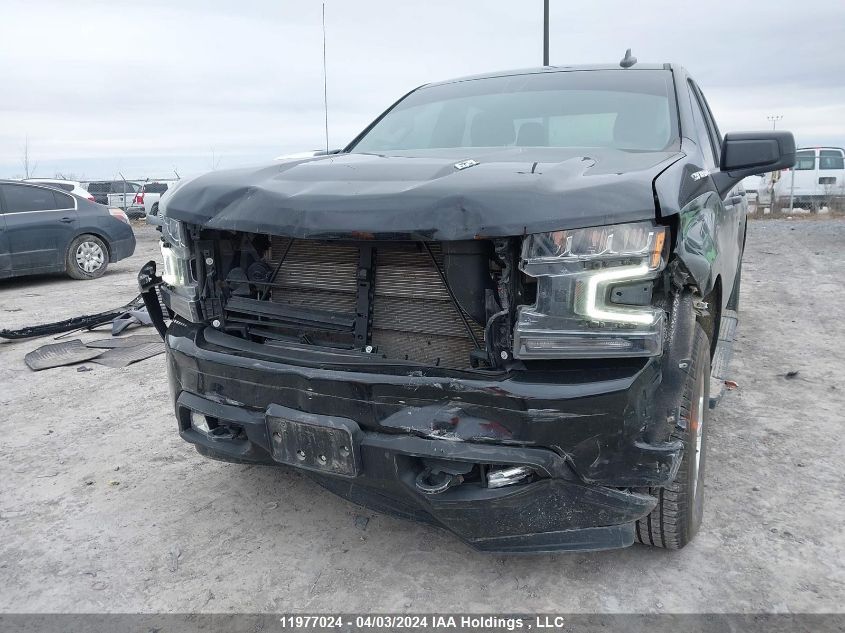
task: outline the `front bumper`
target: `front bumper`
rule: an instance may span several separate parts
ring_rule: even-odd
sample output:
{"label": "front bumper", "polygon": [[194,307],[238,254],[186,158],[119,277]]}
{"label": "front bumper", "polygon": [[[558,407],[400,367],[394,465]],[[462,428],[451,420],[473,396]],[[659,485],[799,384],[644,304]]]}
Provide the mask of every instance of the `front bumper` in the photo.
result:
{"label": "front bumper", "polygon": [[[336,425],[354,430],[358,468],[351,476],[323,472],[312,464],[301,470],[332,491],[352,501],[388,513],[444,526],[478,549],[507,552],[609,549],[631,545],[634,539],[634,522],[652,511],[657,499],[641,490],[666,485],[673,480],[681,461],[681,443],[668,440],[674,403],[680,403],[680,384],[657,358],[620,361],[611,365],[595,362],[501,374],[447,371],[391,366],[339,366],[335,355],[301,347],[265,346],[177,320],[165,329],[155,289],[160,281],[147,266],[139,276],[145,301],[167,345],[168,374],[181,436],[206,456],[233,462],[282,465],[274,420]],[[495,489],[471,480],[436,494],[425,494],[417,484],[418,475],[432,462],[479,466],[527,466],[536,474],[533,480]],[[211,418],[223,434],[202,431],[191,418]]]}

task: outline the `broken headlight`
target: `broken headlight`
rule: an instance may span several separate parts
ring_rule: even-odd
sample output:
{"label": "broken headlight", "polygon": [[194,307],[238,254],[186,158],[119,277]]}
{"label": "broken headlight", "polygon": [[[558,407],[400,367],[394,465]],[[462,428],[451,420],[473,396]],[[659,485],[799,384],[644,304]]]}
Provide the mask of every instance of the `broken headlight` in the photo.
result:
{"label": "broken headlight", "polygon": [[196,285],[192,272],[192,255],[185,225],[181,222],[165,216],[161,218],[161,249],[163,260],[163,268],[162,279],[168,285],[174,287],[184,287]]}
{"label": "broken headlight", "polygon": [[612,357],[657,355],[661,353],[665,315],[662,310],[651,305],[653,281],[665,265],[664,249],[667,229],[647,221],[529,235],[524,241],[520,266],[523,272],[537,281],[536,304],[519,308],[514,340],[514,355],[521,359]]}

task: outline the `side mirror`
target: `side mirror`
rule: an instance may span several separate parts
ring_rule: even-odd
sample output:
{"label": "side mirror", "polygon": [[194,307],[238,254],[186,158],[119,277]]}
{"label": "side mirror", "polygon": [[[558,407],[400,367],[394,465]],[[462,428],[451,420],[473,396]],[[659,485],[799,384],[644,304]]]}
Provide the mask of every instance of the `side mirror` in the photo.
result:
{"label": "side mirror", "polygon": [[785,131],[727,133],[722,141],[720,172],[713,175],[719,193],[723,196],[746,176],[758,175],[792,167],[795,162],[795,141],[792,133]]}

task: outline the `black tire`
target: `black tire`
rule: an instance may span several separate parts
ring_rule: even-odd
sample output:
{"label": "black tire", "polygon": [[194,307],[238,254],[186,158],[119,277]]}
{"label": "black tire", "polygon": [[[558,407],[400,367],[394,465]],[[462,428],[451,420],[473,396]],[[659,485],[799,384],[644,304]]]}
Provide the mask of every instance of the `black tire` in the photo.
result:
{"label": "black tire", "polygon": [[154,203],[151,208],[150,215],[154,216],[158,216],[158,203]]}
{"label": "black tire", "polygon": [[98,237],[88,234],[84,234],[75,238],[70,244],[66,253],[65,262],[66,273],[73,279],[86,280],[99,278],[105,273],[109,260],[109,252],[105,243]]}
{"label": "black tire", "polygon": [[659,499],[657,505],[649,515],[636,523],[636,538],[642,544],[676,550],[680,549],[690,542],[699,529],[703,515],[704,485],[707,439],[707,419],[709,410],[710,344],[708,338],[700,324],[696,324],[693,345],[693,354],[689,364],[684,370],[687,375],[684,384],[679,423],[671,435],[672,439],[680,440],[683,444],[683,457],[677,476],[671,484],[662,488],[652,488],[647,491]]}

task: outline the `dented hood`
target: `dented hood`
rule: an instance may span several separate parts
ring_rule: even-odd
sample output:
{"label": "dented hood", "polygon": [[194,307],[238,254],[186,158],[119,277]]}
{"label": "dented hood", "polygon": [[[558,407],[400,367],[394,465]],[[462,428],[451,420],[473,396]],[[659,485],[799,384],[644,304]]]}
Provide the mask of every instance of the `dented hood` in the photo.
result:
{"label": "dented hood", "polygon": [[[298,238],[454,240],[505,236],[655,218],[652,180],[681,154],[677,152],[631,152],[609,149],[577,148],[529,148],[463,149],[449,150],[417,150],[380,155],[368,154],[339,154],[276,163],[263,167],[212,172],[180,185],[162,200],[163,215],[209,228],[289,236]],[[472,160],[476,163],[459,169],[455,164]]]}

